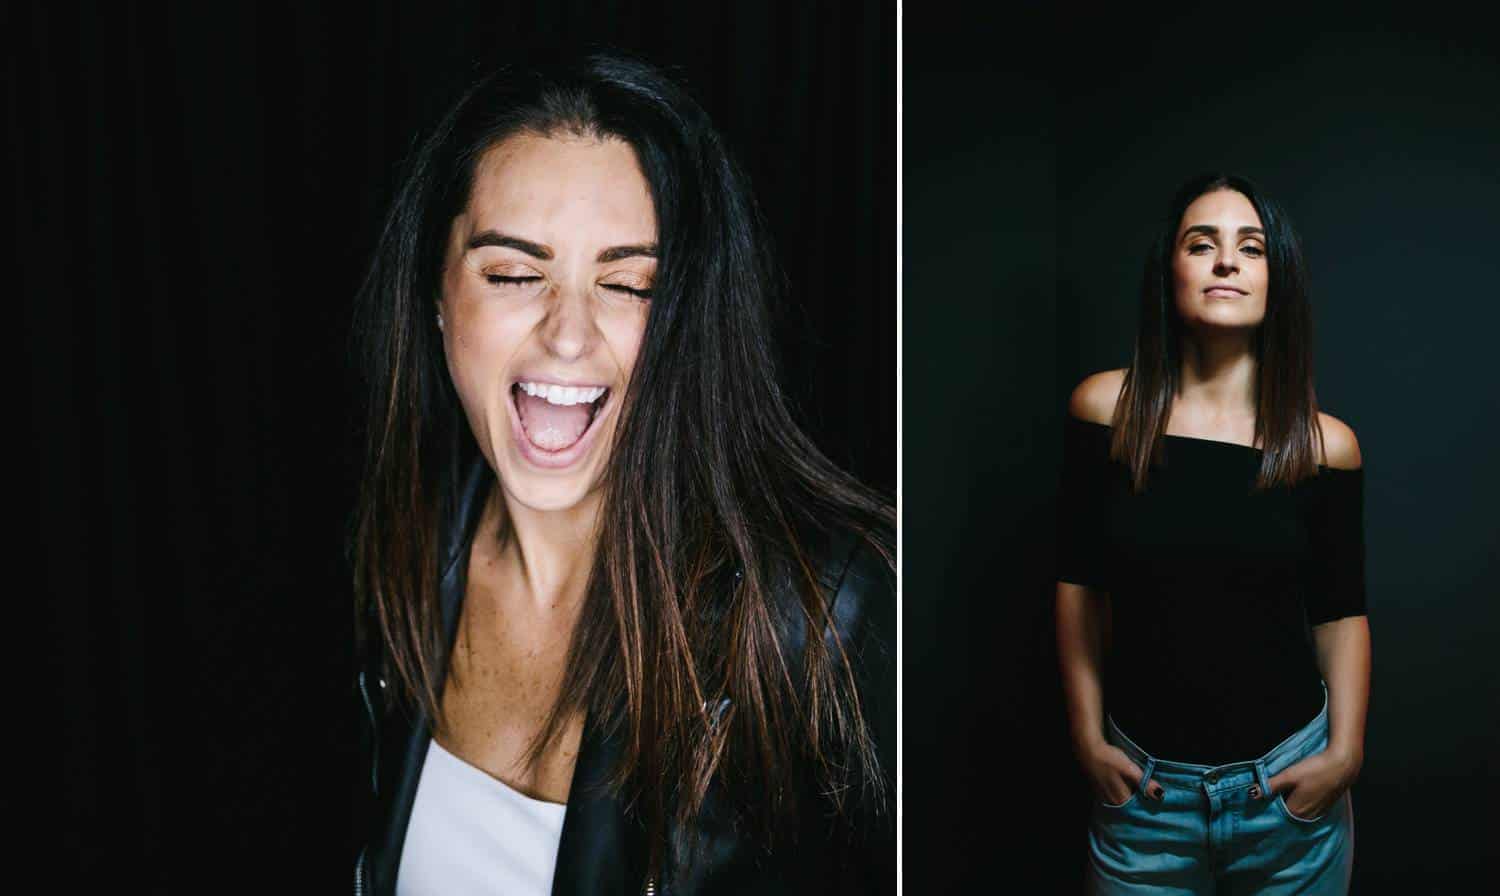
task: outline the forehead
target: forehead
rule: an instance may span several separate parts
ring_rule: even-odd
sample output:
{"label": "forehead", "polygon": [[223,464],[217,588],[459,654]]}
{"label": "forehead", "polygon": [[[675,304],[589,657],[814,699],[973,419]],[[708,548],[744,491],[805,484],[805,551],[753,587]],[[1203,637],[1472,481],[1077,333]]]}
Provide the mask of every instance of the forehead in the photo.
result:
{"label": "forehead", "polygon": [[575,242],[604,245],[656,242],[656,221],[649,186],[640,170],[633,148],[621,139],[572,136],[545,137],[525,132],[508,138],[487,150],[477,163],[466,214],[459,223],[462,237],[488,228],[559,247]]}
{"label": "forehead", "polygon": [[1263,226],[1254,206],[1241,192],[1226,189],[1213,191],[1197,197],[1184,211],[1179,227],[1179,233],[1196,224],[1211,224],[1219,227],[1221,232],[1234,232],[1241,226]]}

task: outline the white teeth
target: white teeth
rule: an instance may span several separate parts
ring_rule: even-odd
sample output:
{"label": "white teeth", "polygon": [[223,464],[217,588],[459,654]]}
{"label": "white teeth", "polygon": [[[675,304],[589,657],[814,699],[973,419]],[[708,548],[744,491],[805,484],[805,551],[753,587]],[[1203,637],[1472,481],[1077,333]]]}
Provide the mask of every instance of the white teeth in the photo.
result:
{"label": "white teeth", "polygon": [[603,395],[607,390],[603,387],[571,387],[545,383],[519,382],[520,388],[532,397],[539,397],[552,404],[561,405],[572,405],[593,402]]}

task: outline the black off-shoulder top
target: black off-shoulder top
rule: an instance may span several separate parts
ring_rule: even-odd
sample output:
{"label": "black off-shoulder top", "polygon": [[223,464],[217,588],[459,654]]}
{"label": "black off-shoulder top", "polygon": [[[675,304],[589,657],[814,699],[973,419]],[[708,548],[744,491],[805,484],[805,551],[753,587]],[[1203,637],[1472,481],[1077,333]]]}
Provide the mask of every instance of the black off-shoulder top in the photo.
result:
{"label": "black off-shoulder top", "polygon": [[1102,673],[1105,711],[1132,740],[1158,759],[1213,765],[1257,759],[1314,718],[1323,709],[1324,689],[1309,626],[1365,613],[1363,470],[1319,466],[1319,473],[1288,487],[1254,489],[1263,450],[1248,445],[1167,434],[1162,464],[1151,466],[1144,493],[1131,495],[1128,468],[1108,456],[1111,427],[1066,415],[1064,468],[1058,500],[1058,579],[1110,593],[1113,635]]}

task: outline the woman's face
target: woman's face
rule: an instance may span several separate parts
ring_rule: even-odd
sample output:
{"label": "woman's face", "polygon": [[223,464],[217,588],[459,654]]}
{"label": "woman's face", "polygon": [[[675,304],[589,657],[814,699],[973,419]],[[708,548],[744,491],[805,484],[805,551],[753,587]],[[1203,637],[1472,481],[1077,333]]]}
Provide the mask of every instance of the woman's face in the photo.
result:
{"label": "woman's face", "polygon": [[479,161],[467,210],[453,220],[444,266],[441,308],[447,365],[477,442],[510,499],[535,510],[572,509],[597,488],[612,446],[618,413],[646,325],[656,264],[657,227],[650,190],[629,144],[616,139],[520,134],[491,147]]}
{"label": "woman's face", "polygon": [[1179,224],[1172,263],[1177,311],[1187,326],[1254,327],[1264,321],[1268,278],[1265,235],[1258,215],[1250,201],[1238,191],[1224,188],[1201,195],[1186,208]]}

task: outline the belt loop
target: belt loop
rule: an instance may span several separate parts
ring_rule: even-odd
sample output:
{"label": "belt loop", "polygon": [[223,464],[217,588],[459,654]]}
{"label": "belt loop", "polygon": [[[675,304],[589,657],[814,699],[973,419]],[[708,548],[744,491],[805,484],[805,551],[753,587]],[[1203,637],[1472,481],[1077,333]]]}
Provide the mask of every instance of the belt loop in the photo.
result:
{"label": "belt loop", "polygon": [[1150,780],[1156,765],[1156,759],[1148,754],[1143,769],[1143,774],[1138,789],[1142,795],[1146,795],[1145,787]]}
{"label": "belt loop", "polygon": [[1254,767],[1257,784],[1259,788],[1261,797],[1267,799],[1271,797],[1269,778],[1267,774],[1265,759],[1259,759],[1254,762]]}

